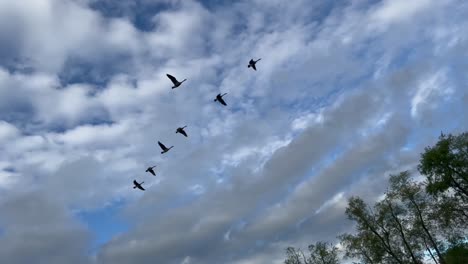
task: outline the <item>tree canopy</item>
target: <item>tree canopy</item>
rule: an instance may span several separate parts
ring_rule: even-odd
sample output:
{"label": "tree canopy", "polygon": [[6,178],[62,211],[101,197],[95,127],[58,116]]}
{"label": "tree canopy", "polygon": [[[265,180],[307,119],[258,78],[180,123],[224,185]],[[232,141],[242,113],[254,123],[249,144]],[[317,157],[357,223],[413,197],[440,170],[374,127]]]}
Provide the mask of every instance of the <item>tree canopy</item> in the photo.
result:
{"label": "tree canopy", "polygon": [[[372,205],[367,204],[363,199],[357,196],[350,197],[345,213],[349,220],[355,223],[355,232],[342,234],[338,238],[343,250],[342,254],[345,259],[357,260],[361,263],[397,263],[402,264],[411,263],[418,264],[429,260],[437,264],[468,263],[468,246],[467,242],[468,220],[468,132],[457,135],[441,135],[438,142],[433,147],[426,147],[419,162],[418,169],[425,181],[416,181],[408,170],[390,176],[388,188],[383,198]],[[309,254],[307,258],[301,251],[291,247],[287,248],[287,259],[284,264],[339,263],[338,255],[338,249],[324,242],[318,242],[309,246]]]}
{"label": "tree canopy", "polygon": [[302,250],[293,248],[294,247],[288,247],[286,250],[287,258],[284,263],[287,264],[339,264],[338,255],[338,248],[332,245],[325,242],[317,242],[316,244],[312,244],[308,246],[309,253],[307,257]]}

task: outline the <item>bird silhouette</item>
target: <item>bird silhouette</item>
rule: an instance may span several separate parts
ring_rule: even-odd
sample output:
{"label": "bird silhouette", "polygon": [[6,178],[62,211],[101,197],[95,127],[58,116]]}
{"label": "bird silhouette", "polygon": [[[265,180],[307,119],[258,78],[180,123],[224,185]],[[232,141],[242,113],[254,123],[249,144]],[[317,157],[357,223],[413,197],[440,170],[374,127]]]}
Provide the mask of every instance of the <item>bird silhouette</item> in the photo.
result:
{"label": "bird silhouette", "polygon": [[174,133],[179,133],[185,136],[186,137],[188,137],[187,133],[184,131],[184,128],[188,126],[183,126],[185,127],[181,127],[177,128],[176,132]]}
{"label": "bird silhouette", "polygon": [[163,154],[167,152],[172,148],[174,147],[172,146],[168,148],[162,143],[159,141],[158,142],[158,143],[160,147],[163,151],[160,153]]}
{"label": "bird silhouette", "polygon": [[222,97],[228,93],[224,93],[223,95],[219,94],[218,94],[214,100],[215,102],[217,101],[223,105],[225,106],[227,105],[225,101],[224,101]]}
{"label": "bird silhouette", "polygon": [[169,74],[166,74],[169,79],[171,80],[174,85],[172,88],[173,89],[179,87],[182,83],[186,81],[188,79],[184,79],[184,80],[180,82],[173,76]]}
{"label": "bird silhouette", "polygon": [[155,172],[154,172],[153,168],[157,167],[155,166],[151,167],[148,167],[145,172],[149,172],[150,173],[154,176],[156,176]]}
{"label": "bird silhouette", "polygon": [[145,182],[138,183],[135,179],[133,182],[135,186],[133,186],[133,189],[136,189],[137,188],[143,191],[145,191],[145,189],[140,185],[144,183]]}
{"label": "bird silhouette", "polygon": [[249,61],[249,65],[247,66],[248,68],[252,67],[256,72],[256,63],[262,59],[260,57],[259,59],[255,61],[252,59]]}

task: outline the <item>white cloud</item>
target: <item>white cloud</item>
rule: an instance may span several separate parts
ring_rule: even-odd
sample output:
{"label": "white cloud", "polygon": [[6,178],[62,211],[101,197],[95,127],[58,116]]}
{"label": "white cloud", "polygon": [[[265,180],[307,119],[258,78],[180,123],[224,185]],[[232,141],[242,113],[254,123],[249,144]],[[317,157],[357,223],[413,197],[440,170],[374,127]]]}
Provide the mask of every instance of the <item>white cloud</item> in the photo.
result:
{"label": "white cloud", "polygon": [[323,122],[323,116],[320,111],[319,113],[312,113],[306,114],[297,118],[293,120],[292,125],[292,129],[301,131],[305,129],[309,126],[315,124],[317,124]]}
{"label": "white cloud", "polygon": [[182,264],[190,264],[191,263],[191,259],[190,256],[186,256],[188,257],[185,257],[181,263]]}
{"label": "white cloud", "polygon": [[321,206],[315,211],[315,214],[319,214],[320,213],[324,210],[335,204],[340,203],[338,202],[343,202],[344,194],[344,192],[339,192],[329,200],[328,200]]}
{"label": "white cloud", "polygon": [[411,101],[411,117],[416,118],[421,110],[426,108],[433,109],[442,101],[447,99],[447,97],[454,93],[454,89],[452,88],[450,83],[447,78],[446,71],[442,69],[428,77],[420,82],[416,91]]}
{"label": "white cloud", "polygon": [[[85,263],[88,258],[63,240],[91,244],[82,235],[88,232],[77,227],[64,215],[70,207],[79,211],[100,208],[118,198],[127,202],[121,213],[133,228],[113,238],[97,251],[96,264],[155,263],[282,263],[285,246],[305,244],[317,239],[334,239],[336,232],[350,228],[343,215],[346,198],[354,193],[373,200],[381,194],[388,172],[414,166],[422,146],[435,140],[412,120],[431,114],[450,115],[456,119],[434,119],[438,127],[452,127],[450,121],[459,122],[458,129],[466,128],[466,119],[459,114],[466,111],[466,105],[454,99],[463,97],[465,64],[453,62],[467,45],[465,5],[455,5],[453,1],[382,1],[373,5],[368,1],[357,1],[344,5],[323,1],[243,1],[210,7],[195,1],[166,1],[155,14],[131,14],[149,2],[142,0],[122,4],[122,17],[111,17],[89,8],[88,4],[103,0],[81,1],[44,0],[29,4],[0,0],[0,34],[12,48],[0,53],[5,58],[0,64],[0,138],[3,145],[0,154],[0,200],[4,191],[27,193],[37,190],[38,207],[58,217],[50,223],[65,224],[49,242],[63,244],[64,255]],[[129,20],[139,15],[155,24],[153,30],[142,32]],[[20,243],[3,249],[2,253],[22,249],[22,256],[36,256],[35,247],[26,248]],[[166,72],[188,80],[182,87],[172,90]],[[131,183],[133,179],[146,182],[147,192],[134,192]],[[227,107],[214,103],[213,98],[218,92],[227,92]],[[157,140],[175,146],[170,152],[161,156]],[[420,134],[419,141],[408,150],[403,149],[412,134]],[[261,59],[255,72],[245,66],[251,57]],[[188,139],[175,133],[175,127],[187,125]],[[156,178],[143,171],[150,165],[158,165]],[[12,204],[24,204],[25,200],[12,199]],[[460,11],[446,15],[452,8]],[[118,4],[105,0],[107,5]]]}
{"label": "white cloud", "polygon": [[109,125],[104,124],[102,125],[85,125],[77,127],[62,134],[57,134],[54,138],[58,142],[72,147],[75,146],[86,146],[86,145],[95,147],[105,145],[105,144],[112,145],[119,140],[125,137],[130,131],[130,127],[129,129],[130,122],[122,122]]}
{"label": "white cloud", "polygon": [[[422,12],[426,9],[432,7],[436,5],[434,1],[428,0],[415,0],[411,1],[399,0],[386,0],[381,3],[371,15],[371,19],[378,21],[380,23],[386,24],[397,23],[414,17],[417,13]],[[445,2],[443,1],[437,1],[440,2]]]}
{"label": "white cloud", "polygon": [[13,125],[9,123],[2,120],[0,122],[0,142],[4,142],[11,139],[15,138],[20,135],[20,131]]}
{"label": "white cloud", "polygon": [[19,42],[18,46],[21,50],[22,55],[31,59],[34,65],[48,71],[58,71],[63,64],[69,52],[75,52],[89,45],[87,42],[92,40],[96,29],[99,25],[98,17],[95,13],[90,11],[75,4],[71,1],[59,1],[55,0],[47,1],[42,0],[32,3],[4,1],[0,1],[0,13],[2,18],[16,24],[19,29],[17,33]]}

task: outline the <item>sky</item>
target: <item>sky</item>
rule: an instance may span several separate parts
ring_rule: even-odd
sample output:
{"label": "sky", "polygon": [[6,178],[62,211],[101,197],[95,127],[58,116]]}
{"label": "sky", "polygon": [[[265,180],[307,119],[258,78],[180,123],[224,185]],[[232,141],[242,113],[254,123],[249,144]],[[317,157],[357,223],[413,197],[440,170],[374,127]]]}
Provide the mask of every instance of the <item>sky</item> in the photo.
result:
{"label": "sky", "polygon": [[[408,169],[417,175],[416,167],[424,147],[434,144],[441,132],[457,134],[468,129],[468,17],[468,2],[459,0],[353,0],[343,1],[313,0],[241,0],[237,1],[155,0],[52,0],[20,1],[0,0],[0,259],[12,264],[37,263],[105,264],[154,263],[177,264],[282,264],[286,246],[304,247],[317,241],[337,242],[336,235],[354,230],[344,213],[348,197],[357,195],[371,203],[385,192],[389,175]],[[174,90],[166,73],[188,80]],[[225,93],[226,107],[212,101],[217,93]],[[256,72],[246,66],[251,58],[260,59]],[[175,147],[162,155],[156,141]],[[175,133],[176,127],[187,126],[188,139]],[[143,181],[144,192],[132,188],[132,180]],[[157,164],[155,177],[145,172],[146,168]]]}

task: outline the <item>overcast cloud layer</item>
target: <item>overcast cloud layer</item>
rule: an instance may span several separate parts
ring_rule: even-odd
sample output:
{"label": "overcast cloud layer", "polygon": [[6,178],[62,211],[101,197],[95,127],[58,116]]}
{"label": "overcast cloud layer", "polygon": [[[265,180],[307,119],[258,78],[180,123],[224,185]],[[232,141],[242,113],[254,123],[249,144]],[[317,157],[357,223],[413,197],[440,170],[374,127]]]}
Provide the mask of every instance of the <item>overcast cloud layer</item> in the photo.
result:
{"label": "overcast cloud layer", "polygon": [[[344,214],[347,198],[356,194],[371,202],[384,192],[388,174],[414,168],[424,147],[435,143],[440,132],[459,133],[468,129],[468,17],[468,2],[453,0],[360,0],[338,1],[318,0],[172,1],[52,0],[20,1],[0,0],[0,260],[10,264],[27,263],[128,264],[133,263],[202,264],[259,264],[282,263],[286,246],[305,246],[319,240],[335,241],[336,235],[353,229]],[[166,72],[188,81],[172,90]],[[214,96],[226,92],[227,108],[213,102]],[[162,156],[157,145],[158,139],[174,149]],[[250,58],[262,58],[255,72],[246,67]],[[133,179],[144,181],[145,193],[132,189]],[[144,172],[147,166],[158,164],[156,178]],[[174,131],[185,124],[189,137],[185,138]],[[117,220],[125,223],[125,227],[110,230]],[[117,212],[110,217],[104,216],[112,210]]]}

